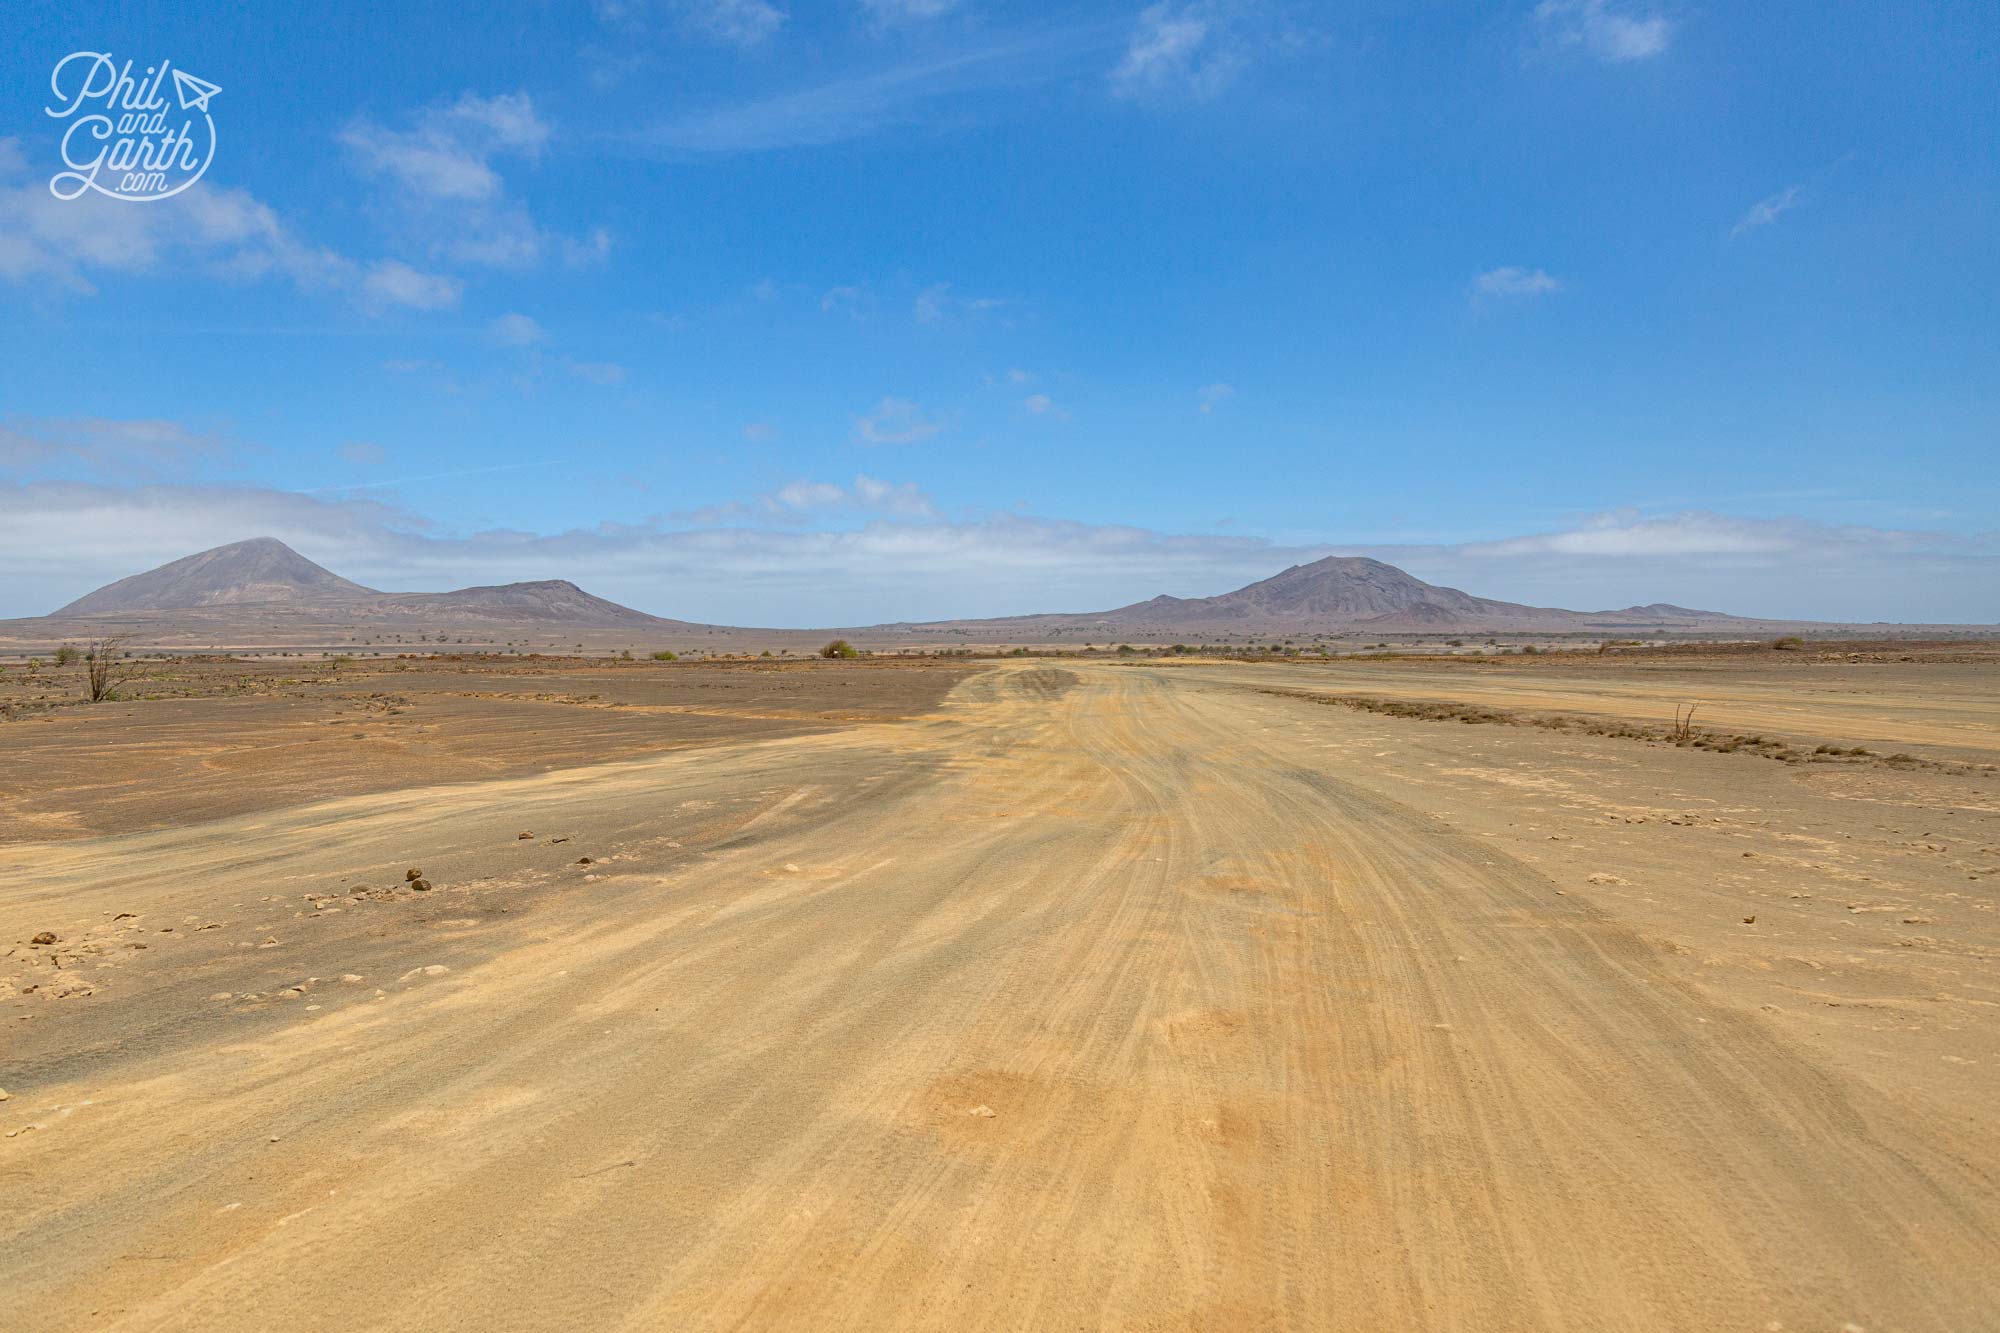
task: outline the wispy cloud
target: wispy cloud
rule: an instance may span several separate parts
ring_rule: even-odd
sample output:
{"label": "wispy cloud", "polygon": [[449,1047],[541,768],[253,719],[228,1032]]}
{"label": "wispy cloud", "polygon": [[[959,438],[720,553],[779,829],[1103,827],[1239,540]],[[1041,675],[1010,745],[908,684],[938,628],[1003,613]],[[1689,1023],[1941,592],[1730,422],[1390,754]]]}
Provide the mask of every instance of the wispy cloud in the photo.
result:
{"label": "wispy cloud", "polygon": [[1139,14],[1121,58],[1108,77],[1113,95],[1130,100],[1208,100],[1228,87],[1251,61],[1245,40],[1229,23],[1227,13],[1217,5],[1197,3],[1156,3]]}
{"label": "wispy cloud", "polygon": [[1794,207],[1800,202],[1801,186],[1793,185],[1766,198],[1751,206],[1731,230],[1730,235],[1733,239],[1753,230],[1770,225],[1778,220],[1781,215]]}
{"label": "wispy cloud", "polygon": [[938,512],[933,500],[914,483],[887,481],[859,474],[850,485],[802,479],[750,499],[705,506],[673,515],[674,520],[704,526],[750,523],[796,525],[833,517],[852,516],[892,516],[909,519],[934,518]]}
{"label": "wispy cloud", "polygon": [[518,312],[509,312],[494,319],[488,327],[490,335],[498,342],[510,347],[527,347],[543,342],[547,336],[540,323],[531,317]]}
{"label": "wispy cloud", "polygon": [[856,437],[871,444],[904,444],[920,442],[937,434],[942,428],[942,423],[927,416],[918,404],[902,398],[888,396],[881,399],[873,411],[855,418]]}
{"label": "wispy cloud", "polygon": [[573,265],[599,262],[610,252],[611,236],[602,226],[574,239],[554,235],[536,223],[523,203],[510,193],[500,170],[503,162],[539,163],[553,132],[524,91],[485,96],[467,92],[454,101],[417,109],[402,128],[393,128],[364,117],[348,123],[337,137],[358,171],[383,185],[383,202],[401,232],[415,237],[433,256],[459,263],[521,269],[554,252]]}
{"label": "wispy cloud", "polygon": [[740,47],[756,46],[771,37],[787,21],[785,11],[766,0],[681,0],[677,6],[685,25],[692,31],[716,41]]}
{"label": "wispy cloud", "polygon": [[859,0],[861,9],[878,24],[887,25],[916,22],[937,18],[957,7],[959,0]]}
{"label": "wispy cloud", "polygon": [[1473,281],[1473,291],[1476,298],[1508,298],[1541,296],[1561,290],[1563,283],[1540,268],[1531,269],[1520,266],[1504,266],[1481,273]]}
{"label": "wispy cloud", "polygon": [[1204,414],[1211,414],[1236,393],[1234,387],[1227,383],[1212,383],[1202,387],[1198,392],[1199,411]]}
{"label": "wispy cloud", "polygon": [[214,432],[194,429],[180,422],[161,418],[123,419],[96,417],[43,418],[11,417],[0,421],[0,471],[31,472],[47,468],[72,468],[109,477],[162,474],[182,471],[193,465],[222,457],[229,449],[224,437]]}
{"label": "wispy cloud", "polygon": [[937,122],[942,109],[985,96],[1024,89],[1069,77],[1081,68],[1080,62],[1104,44],[1104,30],[1089,26],[1031,33],[787,91],[716,106],[672,113],[638,134],[638,145],[669,153],[693,155],[758,152],[819,146],[861,138],[895,127]]}
{"label": "wispy cloud", "polygon": [[1608,0],[1542,0],[1533,13],[1542,44],[1549,49],[1581,49],[1602,62],[1619,63],[1647,59],[1663,53],[1671,43],[1673,28],[1668,19],[1656,13],[1632,13]]}
{"label": "wispy cloud", "polygon": [[623,365],[611,362],[588,361],[565,358],[562,364],[571,374],[589,383],[603,387],[611,387],[624,383],[627,377],[627,370]]}
{"label": "wispy cloud", "polygon": [[0,280],[45,283],[81,295],[94,294],[103,276],[191,272],[231,283],[279,277],[308,292],[341,296],[369,313],[397,307],[431,311],[456,306],[463,288],[455,278],[419,270],[394,259],[359,260],[301,238],[267,205],[244,190],[201,184],[175,196],[138,206],[92,194],[70,201],[54,199],[42,181],[12,184],[24,168],[18,151],[0,152]]}

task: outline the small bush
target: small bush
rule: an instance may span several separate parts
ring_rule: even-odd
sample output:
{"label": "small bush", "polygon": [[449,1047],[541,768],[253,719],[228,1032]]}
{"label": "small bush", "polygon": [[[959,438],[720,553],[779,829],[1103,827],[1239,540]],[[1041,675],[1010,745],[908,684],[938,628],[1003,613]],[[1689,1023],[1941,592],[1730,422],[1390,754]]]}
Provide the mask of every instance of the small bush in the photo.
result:
{"label": "small bush", "polygon": [[65,644],[58,647],[54,655],[54,664],[59,667],[72,665],[78,661],[80,657],[79,650],[72,645]]}
{"label": "small bush", "polygon": [[678,659],[678,654],[670,650],[654,650],[650,655],[651,660],[658,661],[673,661]]}
{"label": "small bush", "polygon": [[1777,639],[1771,645],[1774,650],[1795,651],[1805,648],[1804,640],[1799,636],[1785,636]]}
{"label": "small bush", "polygon": [[860,652],[844,639],[837,639],[830,642],[819,651],[819,655],[828,659],[851,659],[860,657]]}

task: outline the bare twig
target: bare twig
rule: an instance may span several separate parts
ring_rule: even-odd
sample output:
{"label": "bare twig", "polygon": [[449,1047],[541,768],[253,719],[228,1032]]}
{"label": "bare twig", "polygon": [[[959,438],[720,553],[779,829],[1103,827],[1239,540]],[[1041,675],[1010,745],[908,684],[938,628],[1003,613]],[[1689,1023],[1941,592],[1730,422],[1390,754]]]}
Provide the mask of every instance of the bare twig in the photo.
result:
{"label": "bare twig", "polygon": [[93,641],[86,655],[86,682],[89,701],[95,703],[111,698],[118,679],[112,672],[126,636],[111,636]]}

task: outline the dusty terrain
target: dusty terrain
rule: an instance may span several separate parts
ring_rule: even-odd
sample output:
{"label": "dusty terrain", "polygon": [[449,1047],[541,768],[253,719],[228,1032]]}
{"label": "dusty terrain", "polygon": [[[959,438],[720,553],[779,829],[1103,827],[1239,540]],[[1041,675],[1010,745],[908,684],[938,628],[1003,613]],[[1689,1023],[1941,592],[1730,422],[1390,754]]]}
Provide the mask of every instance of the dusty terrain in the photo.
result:
{"label": "dusty terrain", "polygon": [[[1667,663],[1059,663],[819,668],[789,701],[761,697],[747,672],[698,709],[682,663],[521,682],[490,666],[138,702],[1,723],[6,807],[0,885],[0,1267],[8,1327],[1108,1327],[1966,1329],[2000,1327],[2000,662],[1974,653],[1858,659],[1729,654]],[[1690,698],[1733,748],[1676,745],[1649,733]],[[128,781],[180,793],[144,798],[87,778],[122,757]],[[376,690],[407,700],[400,714],[347,713]]]}

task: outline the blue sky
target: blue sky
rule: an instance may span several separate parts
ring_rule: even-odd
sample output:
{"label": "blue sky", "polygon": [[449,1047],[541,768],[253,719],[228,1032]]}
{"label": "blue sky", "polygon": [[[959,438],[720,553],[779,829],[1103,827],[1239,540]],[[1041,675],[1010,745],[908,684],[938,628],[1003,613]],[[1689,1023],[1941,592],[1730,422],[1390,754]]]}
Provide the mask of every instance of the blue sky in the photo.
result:
{"label": "blue sky", "polygon": [[[222,541],[274,534],[349,577],[395,589],[559,576],[657,613],[733,623],[804,624],[1105,607],[1155,594],[1211,594],[1328,552],[1365,552],[1485,595],[1588,608],[1659,599],[1762,615],[2000,621],[2000,59],[2000,13],[1990,3],[1709,5],[1576,0],[1501,5],[1196,3],[1039,6],[954,0],[551,0],[530,4],[369,6],[295,23],[291,6],[15,4],[0,66],[0,615],[37,614],[107,579]],[[217,84],[213,166],[171,200],[55,199],[51,68],[76,50],[175,65]]]}

